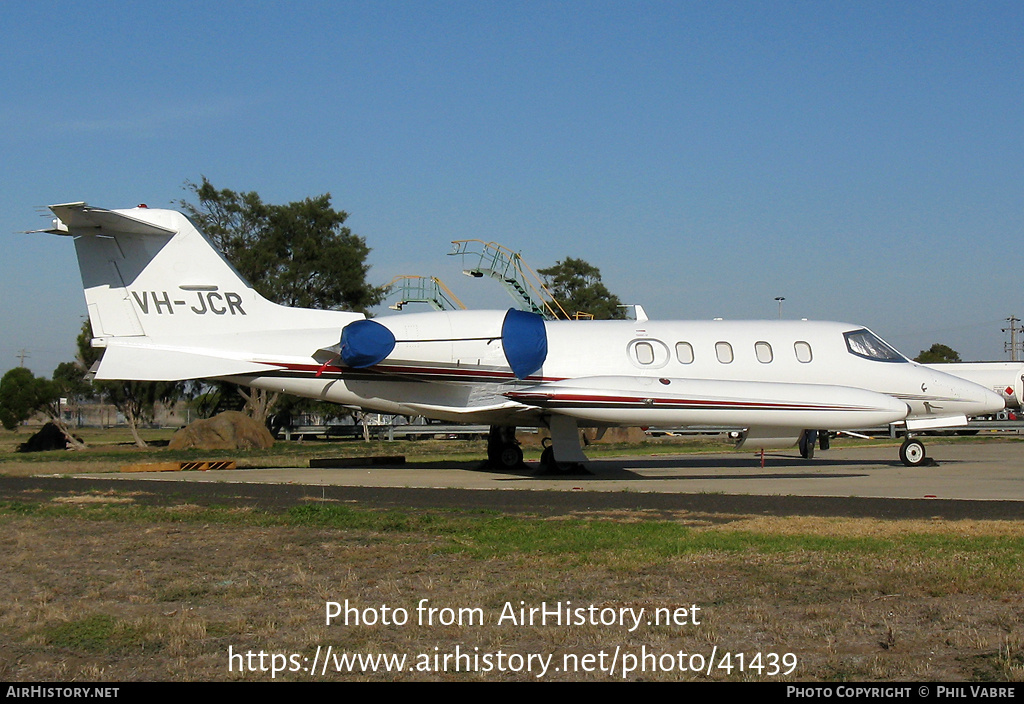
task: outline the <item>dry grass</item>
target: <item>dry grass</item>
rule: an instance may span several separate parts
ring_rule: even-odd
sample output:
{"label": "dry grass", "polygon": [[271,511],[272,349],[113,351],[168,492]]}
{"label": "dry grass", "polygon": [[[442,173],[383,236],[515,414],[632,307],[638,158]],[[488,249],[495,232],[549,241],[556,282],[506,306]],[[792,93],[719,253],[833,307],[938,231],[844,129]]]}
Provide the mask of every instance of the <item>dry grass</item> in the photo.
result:
{"label": "dry grass", "polygon": [[[374,512],[355,512],[366,528],[304,524],[242,508],[211,510],[185,504],[165,509],[138,511],[128,495],[106,495],[90,501],[55,502],[52,508],[11,506],[0,515],[0,569],[6,577],[7,598],[0,605],[0,676],[10,680],[270,680],[270,672],[229,670],[228,651],[245,651],[313,656],[318,646],[416,656],[461,651],[595,656],[602,652],[709,653],[795,653],[799,664],[789,680],[1017,680],[1024,678],[1024,631],[1019,561],[1003,564],[1003,552],[1013,553],[1024,528],[1014,522],[957,522],[681,515],[642,545],[621,542],[517,544],[515,535],[535,530],[559,536],[580,522],[408,512],[409,523],[400,525]],[[635,630],[597,625],[498,625],[504,603],[534,605],[559,601],[601,608],[699,608],[700,625],[642,625]],[[361,609],[406,608],[413,616],[421,598],[438,608],[479,607],[488,619],[484,625],[325,625],[325,602],[347,600]],[[530,680],[531,673],[459,672],[443,672],[279,674],[278,679],[401,680]],[[620,513],[589,522],[601,533],[646,526],[651,521],[643,515]],[[674,671],[630,675],[628,679],[708,679],[708,675]],[[709,679],[767,679],[764,672],[715,669]],[[545,679],[622,679],[602,672],[549,672]],[[486,530],[490,521],[509,533],[505,550],[492,550]],[[667,557],[655,540],[690,542],[687,550]],[[969,577],[974,568],[1000,572],[996,578]],[[844,535],[844,546],[818,541]]]}

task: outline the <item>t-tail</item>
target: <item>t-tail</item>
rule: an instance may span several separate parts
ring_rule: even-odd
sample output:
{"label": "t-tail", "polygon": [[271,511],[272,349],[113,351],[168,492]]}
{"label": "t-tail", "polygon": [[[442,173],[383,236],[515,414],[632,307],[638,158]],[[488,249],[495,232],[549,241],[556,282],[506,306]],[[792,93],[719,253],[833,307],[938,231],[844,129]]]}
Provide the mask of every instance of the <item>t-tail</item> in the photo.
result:
{"label": "t-tail", "polygon": [[83,202],[49,206],[57,218],[46,232],[74,237],[95,345],[106,349],[96,376],[101,379],[176,380],[260,373],[276,367],[281,357],[261,359],[269,350],[288,347],[283,342],[314,331],[341,330],[347,323],[365,317],[355,313],[298,309],[278,305],[262,297],[223,257],[187,217],[176,211],[140,207],[122,210],[108,210],[90,207]]}

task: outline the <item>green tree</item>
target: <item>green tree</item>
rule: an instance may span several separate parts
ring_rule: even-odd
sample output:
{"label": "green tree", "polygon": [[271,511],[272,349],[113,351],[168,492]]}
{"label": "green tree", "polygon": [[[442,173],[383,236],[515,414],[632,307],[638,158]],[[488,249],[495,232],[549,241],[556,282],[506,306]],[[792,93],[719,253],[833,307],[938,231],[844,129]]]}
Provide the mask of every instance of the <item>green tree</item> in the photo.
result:
{"label": "green tree", "polygon": [[935,343],[927,350],[922,350],[914,361],[925,364],[952,363],[961,361],[960,355],[953,349],[943,344]]}
{"label": "green tree", "polygon": [[[194,204],[183,199],[180,204],[201,230],[262,296],[278,304],[294,307],[356,311],[365,312],[383,299],[384,289],[367,284],[369,248],[363,239],[344,226],[348,213],[332,208],[330,193],[282,205],[267,204],[257,193],[217,189],[204,176],[199,184],[189,182],[184,186],[198,201]],[[237,388],[246,402],[246,413],[264,423],[281,395],[263,390]]]}
{"label": "green tree", "polygon": [[80,395],[89,395],[89,390],[114,406],[123,415],[137,447],[149,446],[139,433],[141,425],[154,421],[156,403],[172,403],[181,395],[185,382],[109,380],[87,382],[86,373],[102,355],[102,350],[91,347],[91,341],[93,336],[90,322],[86,320],[77,339],[78,358],[74,364],[64,363],[58,367],[62,379],[69,389],[79,389]]}
{"label": "green tree", "polygon": [[621,305],[620,299],[609,291],[602,281],[599,269],[583,260],[568,257],[557,262],[553,267],[537,270],[545,285],[567,313],[571,316],[582,314],[598,319],[625,319],[625,310]]}
{"label": "green tree", "polygon": [[94,389],[87,377],[86,370],[74,362],[61,362],[55,370],[52,377],[54,382],[58,387],[62,396],[81,398],[91,398],[94,394]]}
{"label": "green tree", "polygon": [[84,443],[75,438],[61,417],[60,408],[60,400],[64,390],[61,383],[34,376],[31,371],[23,367],[10,369],[0,380],[0,421],[6,429],[13,429],[36,413],[43,413],[63,433],[70,446],[76,449],[85,447]]}
{"label": "green tree", "polygon": [[186,187],[198,200],[196,205],[184,200],[180,202],[185,211],[243,276],[267,299],[285,306],[365,312],[383,299],[384,289],[367,283],[369,248],[363,239],[344,226],[348,213],[332,208],[330,193],[281,205],[266,204],[256,192],[239,193],[228,189],[217,190],[204,176],[200,184],[187,183]]}
{"label": "green tree", "polygon": [[8,371],[0,380],[0,421],[6,429],[11,430],[27,419],[48,402],[50,397],[56,394],[56,390],[44,379],[36,378],[28,368],[18,367]]}
{"label": "green tree", "polygon": [[153,422],[155,415],[155,407],[157,403],[168,404],[173,403],[179,396],[181,387],[179,382],[154,381],[95,381],[94,384],[102,396],[122,413],[138,447],[147,447],[148,443],[142,438],[139,431],[141,426]]}

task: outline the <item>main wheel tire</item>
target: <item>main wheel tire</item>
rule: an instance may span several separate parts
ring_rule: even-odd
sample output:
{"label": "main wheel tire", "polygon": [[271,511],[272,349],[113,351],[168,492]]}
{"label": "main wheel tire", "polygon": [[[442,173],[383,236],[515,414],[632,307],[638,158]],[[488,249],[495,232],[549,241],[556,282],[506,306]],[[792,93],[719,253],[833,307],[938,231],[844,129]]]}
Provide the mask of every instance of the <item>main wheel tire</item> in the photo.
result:
{"label": "main wheel tire", "polygon": [[901,446],[899,452],[899,456],[904,465],[910,467],[920,466],[926,460],[926,454],[924,444],[915,439],[907,439]]}
{"label": "main wheel tire", "polygon": [[499,457],[501,467],[507,469],[513,469],[519,467],[523,462],[523,451],[519,446],[513,445],[509,445],[502,448]]}
{"label": "main wheel tire", "polygon": [[805,430],[801,435],[799,441],[799,448],[801,456],[807,460],[813,459],[817,440],[817,431],[811,430]]}

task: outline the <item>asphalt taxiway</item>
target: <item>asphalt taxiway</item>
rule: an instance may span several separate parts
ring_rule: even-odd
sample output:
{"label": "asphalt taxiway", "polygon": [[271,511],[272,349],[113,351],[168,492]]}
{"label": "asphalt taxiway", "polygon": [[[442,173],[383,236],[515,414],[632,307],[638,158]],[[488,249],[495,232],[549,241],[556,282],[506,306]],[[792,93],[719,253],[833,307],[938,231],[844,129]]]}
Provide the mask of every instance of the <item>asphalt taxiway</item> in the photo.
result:
{"label": "asphalt taxiway", "polygon": [[929,446],[937,464],[910,468],[896,458],[896,447],[855,447],[820,452],[813,460],[804,460],[795,453],[766,453],[763,468],[758,455],[749,453],[636,456],[591,460],[586,473],[566,475],[539,475],[537,464],[529,464],[520,472],[479,471],[473,463],[427,463],[323,469],[283,468],[226,470],[203,472],[159,472],[122,475],[136,479],[163,481],[253,483],[375,487],[452,488],[484,490],[518,490],[738,494],[897,498],[932,498],[1024,501],[1024,443],[979,442]]}
{"label": "asphalt taxiway", "polygon": [[[779,514],[856,515],[884,517],[926,517],[1024,519],[1024,443],[993,440],[964,443],[929,443],[928,451],[938,464],[909,468],[898,461],[895,446],[835,448],[806,461],[793,452],[767,453],[763,467],[754,453],[701,454],[617,457],[590,461],[587,474],[538,476],[535,462],[516,472],[481,471],[472,463],[418,463],[326,469],[282,468],[90,475],[36,480],[59,491],[71,486],[100,488],[130,485],[155,496],[186,495],[202,501],[245,500],[261,504],[287,504],[310,499],[330,499],[386,506],[451,506],[560,513],[605,508],[647,508],[655,510],[692,510]],[[0,480],[0,494],[6,494],[4,481]]]}

